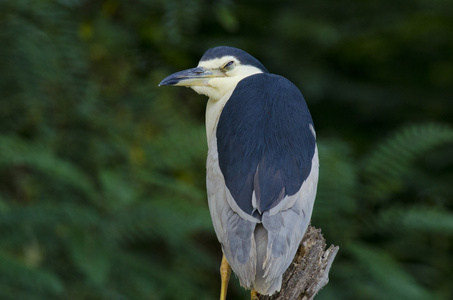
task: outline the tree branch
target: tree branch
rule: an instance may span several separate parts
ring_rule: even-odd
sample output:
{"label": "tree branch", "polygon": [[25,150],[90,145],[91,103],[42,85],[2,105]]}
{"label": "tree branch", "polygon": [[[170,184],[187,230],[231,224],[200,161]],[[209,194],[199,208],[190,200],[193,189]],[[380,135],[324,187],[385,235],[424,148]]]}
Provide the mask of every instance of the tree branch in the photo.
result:
{"label": "tree branch", "polygon": [[312,300],[318,292],[327,284],[329,280],[328,276],[330,268],[340,247],[332,245],[326,250],[326,242],[322,235],[321,230],[313,227],[309,226],[292,263],[283,275],[282,286],[281,291],[271,296],[262,295],[258,296],[260,300]]}

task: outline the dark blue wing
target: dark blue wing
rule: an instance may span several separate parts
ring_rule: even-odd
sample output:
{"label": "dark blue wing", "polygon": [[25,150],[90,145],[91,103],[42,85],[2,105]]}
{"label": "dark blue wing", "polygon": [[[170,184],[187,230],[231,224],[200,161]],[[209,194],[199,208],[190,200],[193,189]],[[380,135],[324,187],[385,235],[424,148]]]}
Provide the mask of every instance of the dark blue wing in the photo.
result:
{"label": "dark blue wing", "polygon": [[257,200],[258,212],[261,213],[274,207],[287,195],[291,196],[298,192],[302,184],[310,173],[312,160],[315,150],[315,138],[310,128],[313,124],[312,119],[304,99],[297,87],[284,77],[271,74],[257,74],[248,77],[239,82],[232,95],[226,104],[220,116],[216,133],[220,168],[224,176],[226,184],[238,206],[245,212],[251,215],[255,213],[252,204],[252,194],[255,189]]}

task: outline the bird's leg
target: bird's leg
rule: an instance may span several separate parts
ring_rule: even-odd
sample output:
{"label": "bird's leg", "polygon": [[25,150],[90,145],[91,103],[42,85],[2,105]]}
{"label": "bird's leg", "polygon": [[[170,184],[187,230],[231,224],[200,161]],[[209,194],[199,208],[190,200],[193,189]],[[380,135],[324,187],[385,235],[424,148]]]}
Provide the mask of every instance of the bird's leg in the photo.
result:
{"label": "bird's leg", "polygon": [[252,289],[251,292],[251,300],[259,300],[258,293],[255,289]]}
{"label": "bird's leg", "polygon": [[220,300],[226,300],[226,296],[227,292],[228,284],[230,278],[231,272],[231,268],[226,259],[224,255],[223,255],[221,264],[220,268],[221,282],[221,289]]}

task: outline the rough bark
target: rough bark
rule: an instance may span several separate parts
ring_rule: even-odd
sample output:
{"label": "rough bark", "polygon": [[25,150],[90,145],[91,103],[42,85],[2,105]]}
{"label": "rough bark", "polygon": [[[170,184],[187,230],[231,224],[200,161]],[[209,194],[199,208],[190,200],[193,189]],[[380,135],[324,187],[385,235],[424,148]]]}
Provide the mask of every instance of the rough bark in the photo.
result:
{"label": "rough bark", "polygon": [[322,235],[321,230],[313,227],[309,226],[292,263],[283,276],[282,287],[280,292],[270,296],[260,295],[258,300],[308,300],[313,299],[318,292],[327,284],[329,280],[328,276],[330,268],[340,247],[332,245],[326,250],[326,242]]}

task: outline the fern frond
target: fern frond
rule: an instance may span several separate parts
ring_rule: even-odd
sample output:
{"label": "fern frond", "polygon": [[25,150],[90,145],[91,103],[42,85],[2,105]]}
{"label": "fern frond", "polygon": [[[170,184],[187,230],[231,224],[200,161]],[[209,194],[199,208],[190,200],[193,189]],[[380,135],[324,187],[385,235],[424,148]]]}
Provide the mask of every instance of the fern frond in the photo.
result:
{"label": "fern frond", "polygon": [[91,198],[97,193],[88,177],[83,173],[77,169],[77,167],[59,158],[53,154],[51,150],[43,146],[22,140],[16,137],[0,135],[0,164],[0,168],[19,166],[26,167],[39,172],[70,187],[83,192],[87,198]]}
{"label": "fern frond", "polygon": [[388,230],[395,230],[399,232],[406,230],[420,232],[433,233],[443,235],[453,235],[453,214],[446,209],[442,210],[438,208],[418,206],[407,208],[392,208],[382,212],[379,217],[379,223],[386,226]]}
{"label": "fern frond", "polygon": [[[369,299],[380,299],[384,298],[390,300],[411,299],[416,300],[437,299],[437,297],[429,292],[416,282],[414,278],[406,272],[402,266],[391,256],[387,254],[380,249],[376,249],[367,245],[355,242],[347,246],[347,251],[351,253],[363,272],[368,275],[372,285],[377,284],[379,288],[372,289],[373,293],[378,293],[368,295]],[[367,284],[359,286],[359,288],[366,288]]]}
{"label": "fern frond", "polygon": [[152,143],[153,147],[149,149],[152,163],[156,168],[168,170],[178,170],[189,169],[189,167],[193,162],[197,160],[204,163],[207,150],[205,130],[202,126],[187,126],[183,128],[175,128],[163,135],[155,139]]}
{"label": "fern frond", "polygon": [[381,199],[401,189],[405,176],[409,175],[413,169],[413,165],[416,159],[420,157],[428,151],[444,144],[453,142],[453,128],[444,124],[430,123],[419,125],[411,125],[404,127],[381,143],[377,148],[364,158],[362,163],[364,175],[367,181],[367,187],[365,191],[369,198]]}
{"label": "fern frond", "polygon": [[48,297],[61,295],[64,289],[63,284],[55,275],[41,269],[30,267],[25,264],[16,258],[12,257],[10,254],[0,250],[0,280],[3,284],[8,283],[9,291],[14,291],[16,290],[20,293],[26,291],[31,295],[39,295],[44,299],[46,294]]}
{"label": "fern frond", "polygon": [[0,228],[16,228],[17,231],[24,226],[29,226],[36,230],[43,228],[46,230],[55,231],[55,226],[63,224],[79,227],[84,227],[88,228],[100,223],[101,218],[95,209],[82,205],[60,201],[62,202],[48,203],[38,203],[31,205],[24,206],[18,205],[10,205],[6,211],[0,213]]}
{"label": "fern frond", "polygon": [[[169,176],[164,174],[154,173],[146,172],[148,171],[139,170],[140,177],[143,181],[143,183],[153,188],[158,188],[172,193],[176,193],[187,201],[189,199],[206,201],[206,192],[199,187],[195,185],[191,182],[189,183],[182,179]],[[203,174],[204,175],[202,171],[199,172]]]}
{"label": "fern frond", "polygon": [[[323,230],[327,237],[343,238],[352,232],[348,228],[353,225],[349,221],[353,220],[350,216],[355,215],[357,208],[357,202],[358,171],[354,165],[350,147],[343,142],[336,140],[325,141],[325,140],[318,143],[320,167],[319,180],[316,202],[313,214],[313,224],[323,224]],[[346,221],[339,224],[333,216],[342,216]],[[337,236],[340,233],[342,237]]]}
{"label": "fern frond", "polygon": [[136,240],[142,240],[150,237],[163,239],[171,245],[177,245],[181,240],[186,239],[195,232],[211,230],[212,226],[207,207],[195,206],[188,201],[178,198],[170,198],[160,199],[156,198],[151,201],[144,202],[116,212],[112,217],[112,223],[110,224],[113,236],[120,242],[130,242]]}

